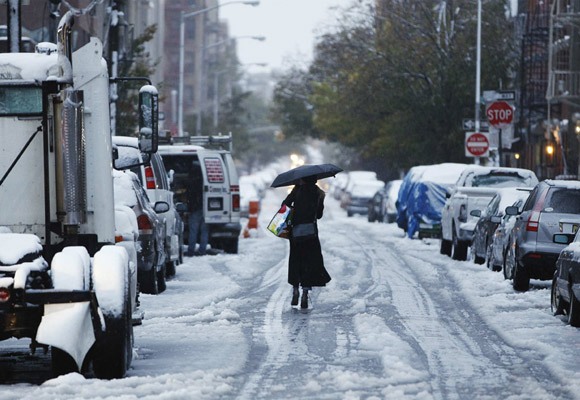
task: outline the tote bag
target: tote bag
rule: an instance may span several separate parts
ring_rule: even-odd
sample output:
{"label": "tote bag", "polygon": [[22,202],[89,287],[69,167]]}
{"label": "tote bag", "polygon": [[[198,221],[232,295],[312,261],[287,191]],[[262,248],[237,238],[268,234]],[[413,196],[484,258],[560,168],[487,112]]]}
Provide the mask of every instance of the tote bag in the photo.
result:
{"label": "tote bag", "polygon": [[292,216],[293,210],[292,208],[285,205],[283,205],[274,216],[268,225],[267,229],[275,235],[282,238],[289,239],[290,237],[291,228],[290,224]]}

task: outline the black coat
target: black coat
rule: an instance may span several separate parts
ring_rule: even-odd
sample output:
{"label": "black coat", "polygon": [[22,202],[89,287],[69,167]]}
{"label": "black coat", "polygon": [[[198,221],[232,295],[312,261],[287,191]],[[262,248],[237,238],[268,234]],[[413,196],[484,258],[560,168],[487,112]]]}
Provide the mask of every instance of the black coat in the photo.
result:
{"label": "black coat", "polygon": [[[289,261],[288,282],[294,286],[325,286],[331,279],[324,266],[320,243],[317,233],[315,236],[307,238],[290,238],[290,254]],[[322,217],[324,207],[323,202],[325,193],[314,184],[297,185],[282,203],[294,208],[292,220],[292,225],[304,223],[314,222]]]}

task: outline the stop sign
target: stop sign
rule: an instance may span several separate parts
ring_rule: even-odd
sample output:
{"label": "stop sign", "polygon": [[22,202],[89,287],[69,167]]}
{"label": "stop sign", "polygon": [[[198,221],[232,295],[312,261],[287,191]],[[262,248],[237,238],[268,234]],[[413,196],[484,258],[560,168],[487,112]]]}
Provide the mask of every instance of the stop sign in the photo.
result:
{"label": "stop sign", "polygon": [[501,128],[512,123],[513,117],[514,112],[512,107],[508,103],[504,101],[496,101],[491,104],[486,110],[486,114],[489,122],[493,127],[497,128]]}
{"label": "stop sign", "polygon": [[471,157],[477,157],[486,156],[488,152],[489,148],[489,141],[487,136],[481,133],[471,132],[466,134],[465,146],[466,150],[466,156]]}

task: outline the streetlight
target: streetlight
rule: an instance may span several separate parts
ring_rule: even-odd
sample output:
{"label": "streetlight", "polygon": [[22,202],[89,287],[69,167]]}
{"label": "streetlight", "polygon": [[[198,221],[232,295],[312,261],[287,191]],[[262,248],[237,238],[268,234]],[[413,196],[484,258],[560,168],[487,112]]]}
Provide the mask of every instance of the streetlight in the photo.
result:
{"label": "streetlight", "polygon": [[[203,94],[202,88],[203,74],[201,73],[204,69],[200,69],[199,80],[197,84],[197,89],[198,107],[196,119],[196,134],[197,136],[201,135],[202,109],[201,101]],[[225,43],[245,38],[260,41],[266,40],[266,36],[260,36],[244,35],[225,39],[201,48],[201,52],[200,56],[201,64],[203,64],[204,54],[205,50],[221,45]],[[217,127],[217,115],[218,103],[217,105],[218,97],[218,74],[225,72],[225,70],[215,72],[214,81],[214,99],[213,104],[214,110],[213,115],[214,127]]]}
{"label": "streetlight", "polygon": [[[220,4],[200,10],[188,12],[181,11],[180,26],[180,42],[179,65],[179,94],[178,117],[178,135],[183,137],[183,101],[184,79],[184,64],[185,20],[187,18],[196,16],[210,11],[226,5],[235,4],[240,4],[256,6],[260,4],[259,0],[245,1],[247,0],[236,0]],[[203,61],[199,64],[202,65]],[[199,105],[199,98],[198,103]]]}

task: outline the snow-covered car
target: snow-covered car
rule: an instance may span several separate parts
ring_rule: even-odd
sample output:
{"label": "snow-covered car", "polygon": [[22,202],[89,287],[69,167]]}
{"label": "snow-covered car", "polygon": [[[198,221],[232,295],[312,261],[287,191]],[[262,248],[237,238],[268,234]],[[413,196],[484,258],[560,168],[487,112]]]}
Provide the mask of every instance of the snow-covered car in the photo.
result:
{"label": "snow-covered car", "polygon": [[[359,170],[349,171],[347,174],[347,178],[342,187],[340,188],[339,193],[340,204],[343,209],[346,209],[348,202],[349,197],[354,185],[356,184],[360,184],[364,182],[377,182],[377,176],[376,172],[371,171]],[[382,185],[380,187],[384,186],[384,182],[381,181]]]}
{"label": "snow-covered car", "polygon": [[167,203],[162,201],[156,202],[152,207],[145,191],[136,175],[130,171],[114,171],[114,191],[116,204],[129,210],[135,220],[135,226],[137,230],[136,262],[137,270],[137,279],[139,283],[139,290],[144,293],[151,294],[157,294],[165,290],[166,284],[164,265],[166,257],[164,244],[165,234],[165,228],[164,223],[158,215],[166,211],[170,207]]}
{"label": "snow-covered car", "polygon": [[455,182],[467,165],[452,163],[412,167],[403,180],[398,192],[396,221],[399,227],[403,229],[410,239],[417,231],[419,238],[430,237],[441,237],[441,214],[445,201],[445,193],[452,188]]}
{"label": "snow-covered car", "polygon": [[387,190],[386,186],[379,189],[368,202],[368,209],[367,218],[369,222],[373,222],[377,221],[382,222],[385,217],[384,214],[384,207],[385,199],[387,195]]}
{"label": "snow-covered car", "polygon": [[512,280],[514,290],[525,291],[529,290],[530,279],[551,280],[554,275],[556,262],[565,243],[553,242],[553,234],[575,234],[580,226],[580,181],[546,180],[539,183],[531,193],[521,212],[516,207],[507,207],[506,213],[518,216],[511,233],[505,265],[505,274],[507,278]]}
{"label": "snow-covered car", "polygon": [[383,203],[383,217],[384,215],[383,222],[390,223],[395,222],[397,215],[397,210],[396,203],[398,198],[398,194],[403,180],[394,180],[387,183],[386,186],[387,195],[386,196]]}
{"label": "snow-covered car", "polygon": [[560,244],[569,244],[561,251],[556,263],[556,268],[552,283],[551,296],[551,309],[554,315],[558,315],[566,313],[569,324],[574,327],[580,327],[580,236],[573,233],[571,234],[560,233],[553,236],[553,242]]}
{"label": "snow-covered car", "polygon": [[356,214],[365,215],[368,213],[368,204],[378,189],[383,188],[385,182],[377,180],[370,180],[368,181],[363,181],[353,184],[350,189],[345,195],[343,200],[344,202],[348,217],[351,217]]}
{"label": "snow-covered car", "polygon": [[473,234],[478,218],[470,214],[472,210],[481,210],[485,208],[498,189],[509,187],[522,187],[533,188],[538,182],[535,173],[527,169],[500,167],[488,167],[473,165],[464,170],[452,190],[448,191],[446,195],[448,197],[442,212],[441,225],[441,242],[440,253],[448,255],[457,260],[465,260],[467,256],[467,250],[473,239]]}
{"label": "snow-covered car", "polygon": [[179,246],[183,241],[183,228],[174,203],[174,195],[170,188],[169,178],[162,159],[159,153],[154,153],[146,157],[139,151],[137,139],[133,138],[115,136],[112,140],[118,151],[118,158],[115,162],[115,169],[129,169],[137,175],[146,192],[152,206],[159,201],[165,202],[170,205],[167,211],[158,213],[159,218],[164,221],[165,229],[165,238],[163,243],[166,256],[164,267],[166,276],[171,276],[175,274],[175,268],[183,256],[183,246]]}
{"label": "snow-covered car", "polygon": [[479,264],[487,263],[488,268],[497,271],[501,271],[502,265],[493,259],[493,241],[496,230],[505,216],[505,211],[506,207],[522,204],[526,200],[530,193],[529,188],[507,188],[503,189],[499,189],[484,210],[472,210],[471,214],[479,218],[474,231],[474,237],[471,246],[471,254],[475,262]]}

